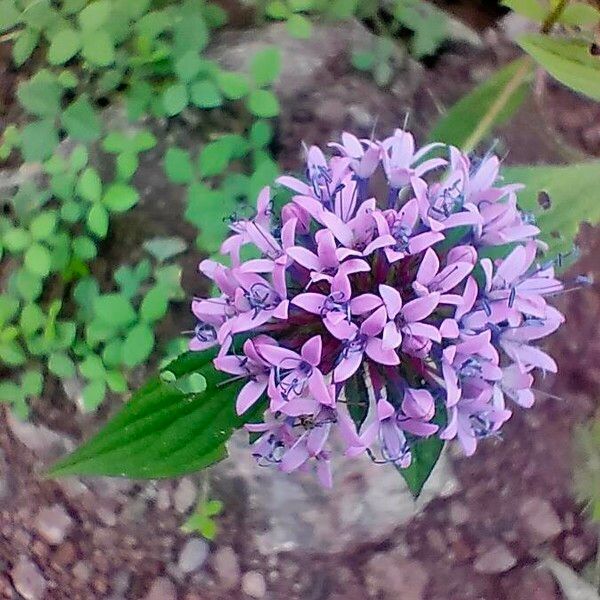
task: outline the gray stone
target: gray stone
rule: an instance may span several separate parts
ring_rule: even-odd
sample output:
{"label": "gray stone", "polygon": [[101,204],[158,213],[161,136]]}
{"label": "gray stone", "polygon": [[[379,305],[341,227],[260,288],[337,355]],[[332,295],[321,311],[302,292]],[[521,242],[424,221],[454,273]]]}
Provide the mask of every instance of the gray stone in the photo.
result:
{"label": "gray stone", "polygon": [[160,488],[158,491],[156,501],[156,505],[159,510],[168,510],[171,506],[171,500],[169,490],[165,488]]}
{"label": "gray stone", "polygon": [[42,425],[36,425],[30,422],[19,421],[10,411],[6,411],[6,419],[13,435],[39,458],[45,461],[49,461],[58,457],[74,449],[75,445],[73,441],[70,437],[59,434]]}
{"label": "gray stone", "polygon": [[200,568],[205,562],[208,556],[209,550],[208,544],[203,539],[197,538],[192,538],[186,542],[179,555],[178,562],[178,566],[181,571],[185,573],[190,573]]}
{"label": "gray stone", "polygon": [[249,571],[243,575],[241,582],[242,591],[250,597],[260,599],[264,597],[266,593],[266,583],[262,574],[256,571]]}
{"label": "gray stone", "polygon": [[[388,554],[377,554],[366,564],[366,582],[369,593],[385,600],[396,600],[400,597],[404,600],[422,600],[429,578],[426,570],[421,563],[393,553]],[[402,591],[400,596],[398,590]]]}
{"label": "gray stone", "polygon": [[474,564],[474,571],[485,574],[498,574],[506,572],[513,568],[517,563],[516,558],[504,544],[498,543],[481,554],[476,560]]}
{"label": "gray stone", "polygon": [[56,504],[52,506],[40,509],[36,521],[36,527],[39,534],[51,545],[57,545],[63,542],[73,525],[72,519],[61,505]]}
{"label": "gray stone", "polygon": [[227,590],[233,589],[239,585],[240,577],[240,569],[237,555],[231,547],[226,546],[218,549],[213,558],[213,566],[216,572],[221,585]]}
{"label": "gray stone", "polygon": [[191,509],[195,501],[197,494],[196,484],[189,478],[184,476],[179,483],[173,495],[174,504],[177,511],[182,514]]}
{"label": "gray stone", "polygon": [[177,596],[177,592],[174,584],[170,579],[163,577],[159,577],[153,582],[148,593],[143,600],[176,600]]}
{"label": "gray stone", "polygon": [[15,588],[21,596],[27,600],[42,600],[47,586],[47,583],[36,564],[24,556],[21,556],[11,572],[12,581]]}
{"label": "gray stone", "polygon": [[469,519],[469,511],[467,507],[464,503],[457,501],[453,501],[450,506],[449,512],[449,516],[450,520],[453,524],[458,526],[467,523]]}
{"label": "gray stone", "polygon": [[530,534],[537,543],[542,543],[550,540],[556,537],[561,533],[563,528],[560,519],[552,506],[547,500],[537,497],[533,497],[525,500],[520,507],[519,513],[525,527]]}
{"label": "gray stone", "polygon": [[[317,88],[318,74],[333,61],[349,57],[351,50],[371,49],[376,42],[376,37],[357,20],[349,20],[343,23],[337,23],[333,25],[317,24],[313,26],[310,44],[289,35],[284,23],[274,23],[257,30],[235,30],[226,32],[220,35],[208,51],[209,55],[224,67],[236,70],[247,70],[252,57],[258,51],[269,45],[276,45],[282,54],[282,67],[280,75],[274,86],[280,99],[284,105],[307,90],[313,91]],[[417,63],[406,56],[401,45],[396,45],[392,59],[395,66]]]}
{"label": "gray stone", "polygon": [[[376,542],[385,538],[395,529],[415,516],[430,501],[438,496],[454,494],[459,486],[445,452],[441,457],[417,502],[413,498],[402,478],[392,466],[373,464],[366,456],[355,459],[343,458],[341,448],[333,448],[334,490],[323,490],[312,473],[284,474],[274,469],[258,468],[248,448],[247,441],[242,432],[233,437],[229,447],[231,459],[215,466],[212,484],[233,511],[237,503],[246,509],[261,526],[257,529],[256,542],[261,553],[267,555],[283,551],[298,550],[326,552],[338,552],[353,547],[358,543]],[[244,486],[234,487],[238,481],[243,481]]]}
{"label": "gray stone", "polygon": [[90,566],[87,562],[83,561],[79,561],[73,568],[72,572],[75,578],[83,582],[88,582],[91,576],[92,571]]}

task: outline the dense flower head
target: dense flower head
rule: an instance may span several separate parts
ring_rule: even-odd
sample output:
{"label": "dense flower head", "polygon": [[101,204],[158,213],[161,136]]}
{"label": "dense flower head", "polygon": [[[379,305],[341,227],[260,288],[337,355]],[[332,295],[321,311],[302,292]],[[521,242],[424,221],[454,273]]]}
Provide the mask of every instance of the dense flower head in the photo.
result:
{"label": "dense flower head", "polygon": [[[479,440],[496,435],[510,416],[513,403],[525,408],[533,405],[533,371],[556,372],[556,362],[534,343],[556,330],[565,319],[545,300],[562,289],[552,265],[538,260],[545,245],[536,239],[539,230],[517,205],[518,185],[503,185],[496,155],[474,160],[453,147],[433,143],[416,151],[413,135],[399,128],[384,141],[361,139],[344,132],[341,143],[329,144],[335,155],[329,158],[317,147],[307,148],[306,177],[280,176],[278,183],[294,195],[275,215],[269,187],[260,193],[254,218],[232,222],[232,234],[221,247],[231,267],[206,259],[199,268],[221,291],[217,297],[194,300],[192,308],[198,322],[190,347],[194,351],[219,346],[215,367],[245,381],[235,403],[240,415],[261,401],[266,408],[262,423],[246,427],[258,435],[252,449],[260,464],[272,465],[285,472],[314,469],[323,485],[331,486],[330,456],[336,447],[352,458],[366,453],[375,461],[410,467],[413,448],[424,438],[457,439],[468,456],[474,453]],[[255,258],[242,260],[242,248],[253,246]],[[385,180],[388,184],[380,194],[376,182]]]}

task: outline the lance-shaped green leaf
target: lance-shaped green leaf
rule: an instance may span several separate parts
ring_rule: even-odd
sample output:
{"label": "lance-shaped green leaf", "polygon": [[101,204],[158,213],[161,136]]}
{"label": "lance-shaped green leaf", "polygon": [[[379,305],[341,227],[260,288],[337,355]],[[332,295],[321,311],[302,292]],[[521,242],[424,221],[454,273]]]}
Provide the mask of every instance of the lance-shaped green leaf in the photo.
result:
{"label": "lance-shaped green leaf", "polygon": [[526,78],[518,84],[506,90],[515,75],[525,64],[523,59],[518,59],[502,68],[459,100],[437,121],[429,135],[431,141],[442,142],[462,147],[482,121],[500,94],[507,90],[508,97],[504,106],[487,125],[483,135],[487,135],[493,128],[508,120],[519,108],[529,92],[529,81],[531,77]]}
{"label": "lance-shaped green leaf", "polygon": [[[412,461],[408,468],[397,468],[415,499],[419,497],[424,487],[441,455],[445,442],[435,435],[429,438],[423,439],[418,439],[411,447]],[[438,407],[432,422],[437,424],[442,429],[446,423],[446,410],[442,407]]]}
{"label": "lance-shaped green leaf", "polygon": [[[91,440],[51,468],[49,476],[89,475],[124,476],[134,478],[174,477],[204,468],[224,458],[227,454],[225,445],[235,429],[258,416],[260,408],[240,418],[234,413],[235,398],[244,382],[230,382],[230,376],[213,369],[214,350],[201,353],[188,353],[170,364],[163,373],[169,373],[172,384],[157,376],[135,394],[129,403]],[[195,394],[183,394],[176,385],[176,380],[190,373],[200,373],[206,380],[205,391]]]}
{"label": "lance-shaped green leaf", "polygon": [[519,37],[517,41],[521,48],[529,54],[557,80],[576,91],[586,95],[595,100],[600,100],[600,60],[591,54],[589,48],[589,41],[557,38],[541,34],[527,34]]}
{"label": "lance-shaped green leaf", "polygon": [[[536,225],[541,228],[541,237],[549,246],[549,256],[570,251],[581,222],[588,222],[593,225],[600,223],[600,189],[597,183],[600,176],[600,160],[586,163],[571,164],[566,166],[546,165],[506,167],[503,172],[503,183],[523,183],[527,187],[517,195],[520,207],[536,216]],[[550,200],[549,208],[545,208],[538,203],[539,192],[545,192]]]}

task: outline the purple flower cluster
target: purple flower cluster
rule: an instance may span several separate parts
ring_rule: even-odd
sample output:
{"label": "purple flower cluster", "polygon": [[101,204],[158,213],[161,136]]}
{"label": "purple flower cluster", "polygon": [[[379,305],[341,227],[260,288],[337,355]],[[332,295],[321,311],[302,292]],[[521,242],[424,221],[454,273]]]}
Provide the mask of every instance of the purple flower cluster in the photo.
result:
{"label": "purple flower cluster", "polygon": [[[271,464],[285,472],[315,468],[322,485],[331,486],[331,443],[335,435],[348,457],[366,453],[376,461],[389,462],[403,468],[411,465],[411,450],[423,437],[457,438],[468,456],[474,452],[479,440],[496,434],[511,415],[507,400],[528,408],[534,402],[532,370],[557,371],[554,360],[533,344],[558,328],[564,317],[544,299],[562,289],[551,264],[541,265],[535,259],[543,244],[535,239],[540,231],[518,207],[516,194],[521,186],[500,184],[498,158],[490,155],[475,163],[456,148],[434,143],[416,151],[412,134],[399,129],[383,141],[365,140],[344,132],[341,144],[330,144],[337,155],[329,159],[315,145],[307,150],[306,181],[284,175],[277,182],[295,195],[275,216],[268,187],[260,193],[254,218],[232,222],[232,234],[221,247],[232,266],[205,259],[199,267],[220,289],[219,297],[194,300],[192,308],[198,322],[190,348],[196,351],[219,345],[216,368],[246,381],[235,402],[240,415],[265,397],[268,403],[263,423],[246,427],[259,434],[252,449],[261,464]],[[256,258],[241,260],[242,247],[254,246]],[[241,348],[235,341],[236,336],[246,340]]]}

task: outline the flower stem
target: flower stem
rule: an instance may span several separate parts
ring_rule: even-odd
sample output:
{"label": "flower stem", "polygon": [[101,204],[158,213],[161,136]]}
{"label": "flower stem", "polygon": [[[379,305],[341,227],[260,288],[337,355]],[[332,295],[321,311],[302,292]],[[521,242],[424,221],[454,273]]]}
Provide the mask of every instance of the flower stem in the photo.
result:
{"label": "flower stem", "polygon": [[595,575],[595,587],[600,595],[600,525],[598,528],[598,538],[596,554]]}
{"label": "flower stem", "polygon": [[[473,132],[466,141],[463,147],[464,152],[471,152],[478,144],[487,133],[499,115],[510,100],[513,95],[524,82],[529,75],[534,65],[534,61],[526,55],[521,66],[506,84],[501,93],[492,104]],[[544,20],[540,29],[541,34],[548,34],[559,19],[570,0],[560,0],[555,7]]]}
{"label": "flower stem", "polygon": [[523,59],[523,63],[510,79],[505,86],[500,94],[492,104],[477,126],[469,137],[464,143],[463,150],[467,153],[472,151],[487,133],[499,115],[516,91],[523,83],[530,73],[534,65],[533,60],[528,56]]}

